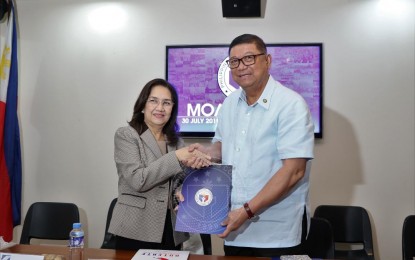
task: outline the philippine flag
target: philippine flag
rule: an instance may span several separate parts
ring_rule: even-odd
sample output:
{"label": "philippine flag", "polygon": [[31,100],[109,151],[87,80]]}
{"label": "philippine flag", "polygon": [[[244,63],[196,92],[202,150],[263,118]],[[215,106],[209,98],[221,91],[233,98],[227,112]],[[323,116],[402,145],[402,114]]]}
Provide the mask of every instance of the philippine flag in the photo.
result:
{"label": "philippine flag", "polygon": [[3,236],[4,240],[8,242],[12,240],[13,236],[13,227],[20,224],[21,220],[21,196],[22,172],[21,161],[20,138],[17,111],[18,70],[17,57],[17,44],[16,23],[15,19],[13,1],[9,1],[11,9],[8,19],[8,23],[4,47],[1,55],[0,70],[0,236]]}

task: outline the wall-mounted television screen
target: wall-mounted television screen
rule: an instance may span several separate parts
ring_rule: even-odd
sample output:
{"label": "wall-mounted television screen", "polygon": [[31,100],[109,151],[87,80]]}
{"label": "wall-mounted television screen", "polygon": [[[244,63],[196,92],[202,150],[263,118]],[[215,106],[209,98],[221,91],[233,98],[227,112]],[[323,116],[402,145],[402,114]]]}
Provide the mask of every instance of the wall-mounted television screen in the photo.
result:
{"label": "wall-mounted television screen", "polygon": [[[166,79],[177,88],[179,99],[178,123],[180,128],[181,137],[213,137],[217,123],[217,114],[225,98],[239,87],[232,79],[229,68],[226,63],[228,56],[228,45],[171,45],[166,47]],[[322,51],[322,43],[286,43],[282,44],[267,44],[267,51],[272,57],[272,64],[270,73],[277,81],[301,94],[306,101],[310,109],[315,128],[315,137],[322,138],[322,111],[323,107],[322,100],[322,70],[323,66]]]}

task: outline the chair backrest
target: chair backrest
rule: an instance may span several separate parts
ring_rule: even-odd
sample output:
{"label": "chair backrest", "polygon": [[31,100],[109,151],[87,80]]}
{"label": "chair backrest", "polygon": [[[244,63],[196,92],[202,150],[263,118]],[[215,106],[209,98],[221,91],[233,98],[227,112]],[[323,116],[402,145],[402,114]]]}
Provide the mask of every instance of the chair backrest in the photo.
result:
{"label": "chair backrest", "polygon": [[50,202],[36,202],[31,205],[25,217],[20,242],[20,244],[30,244],[31,238],[55,240],[68,240],[70,231],[71,231],[73,223],[79,222],[79,211],[77,206],[72,203]]}
{"label": "chair backrest", "polygon": [[[371,225],[369,216],[367,212],[363,207],[355,206],[324,205],[323,205],[319,205],[314,212],[314,217],[323,218],[328,220],[332,226],[334,241],[336,243],[340,243],[363,244],[363,250],[368,258],[373,258],[373,246]],[[339,250],[335,249],[335,259],[340,254]],[[352,247],[349,251],[353,251]]]}
{"label": "chair backrest", "polygon": [[201,239],[203,247],[204,255],[212,255],[212,250],[211,239],[211,235],[209,234],[200,234]]}
{"label": "chair backrest", "polygon": [[305,242],[305,248],[306,254],[312,258],[330,259],[334,259],[334,246],[333,233],[331,225],[326,219],[311,217],[310,220],[310,229],[307,238]]}
{"label": "chair backrest", "polygon": [[117,198],[114,198],[111,202],[109,208],[107,216],[105,231],[104,238],[101,248],[108,249],[115,249],[115,242],[114,235],[108,232],[108,230],[111,220],[113,212],[113,210],[117,201]]}
{"label": "chair backrest", "polygon": [[410,215],[405,218],[403,225],[402,236],[402,247],[403,259],[406,260],[412,260],[415,255],[415,215]]}

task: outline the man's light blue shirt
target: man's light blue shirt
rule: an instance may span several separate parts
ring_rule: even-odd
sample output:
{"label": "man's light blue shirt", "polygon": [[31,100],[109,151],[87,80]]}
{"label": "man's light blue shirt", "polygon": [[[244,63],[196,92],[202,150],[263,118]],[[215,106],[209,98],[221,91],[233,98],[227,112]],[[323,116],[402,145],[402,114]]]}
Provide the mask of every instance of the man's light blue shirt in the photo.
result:
{"label": "man's light blue shirt", "polygon": [[[249,106],[246,101],[245,91],[239,89],[226,98],[219,112],[218,124],[213,142],[222,141],[222,163],[233,165],[231,203],[233,209],[242,207],[244,203],[250,201],[264,186],[273,175],[282,167],[283,159],[296,158],[313,159],[314,135],[314,127],[307,104],[300,95],[277,82],[271,76],[261,96],[255,104]],[[225,240],[225,244],[231,246],[266,248],[276,248],[297,246],[301,242],[302,222],[303,213],[306,209],[309,224],[309,201],[308,197],[310,168],[310,160],[308,160],[305,175],[290,192],[271,206],[256,213],[261,218],[256,222],[247,221],[237,231],[233,231]]]}

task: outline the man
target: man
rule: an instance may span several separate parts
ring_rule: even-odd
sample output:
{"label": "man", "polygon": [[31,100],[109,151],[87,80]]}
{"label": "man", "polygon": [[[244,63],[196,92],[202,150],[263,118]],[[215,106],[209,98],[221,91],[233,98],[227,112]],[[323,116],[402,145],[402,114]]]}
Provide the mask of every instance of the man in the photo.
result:
{"label": "man", "polygon": [[[281,85],[270,76],[271,58],[262,39],[255,35],[245,34],[234,39],[229,48],[229,65],[233,79],[241,87],[225,99],[218,116],[218,125],[210,147],[204,147],[199,144],[191,145],[190,150],[197,149],[207,152],[214,158],[221,159],[223,164],[233,165],[232,180],[231,209],[226,220],[222,223],[227,229],[218,236],[225,239],[225,254],[237,256],[261,256],[268,257],[289,254],[303,254],[301,242],[305,240],[309,221],[309,204],[308,200],[310,161],[313,157],[314,136],[313,125],[307,104],[299,94]],[[197,167],[197,161],[193,161],[193,167]]]}

